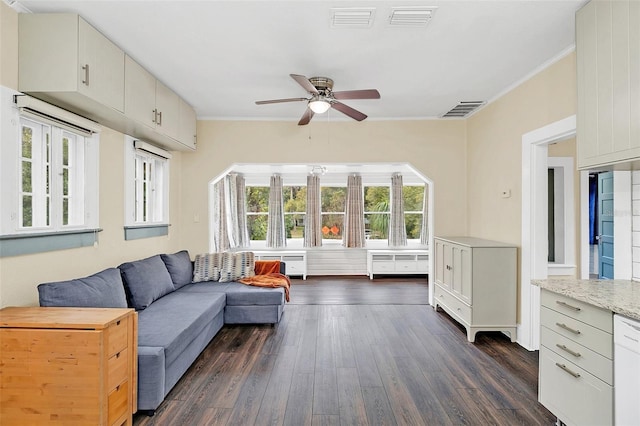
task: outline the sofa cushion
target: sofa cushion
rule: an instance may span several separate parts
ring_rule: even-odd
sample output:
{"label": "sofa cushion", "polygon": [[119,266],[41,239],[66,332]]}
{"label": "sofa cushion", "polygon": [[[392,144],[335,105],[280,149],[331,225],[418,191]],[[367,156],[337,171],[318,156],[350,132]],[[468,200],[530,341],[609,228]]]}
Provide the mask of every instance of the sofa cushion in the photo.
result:
{"label": "sofa cushion", "polygon": [[243,251],[241,252],[226,252],[222,253],[222,264],[219,281],[222,282],[229,282],[238,280],[242,278],[254,276],[255,261],[254,252]]}
{"label": "sofa cushion", "polygon": [[220,277],[220,271],[222,264],[222,253],[208,253],[204,254],[197,254],[194,261],[193,278],[194,283],[206,281],[218,281]]}
{"label": "sofa cushion", "polygon": [[127,301],[119,269],[114,268],[110,268],[87,277],[65,281],[45,283],[38,285],[39,300],[40,306],[53,307],[89,307],[112,308],[127,308]]}
{"label": "sofa cushion", "polygon": [[200,293],[192,293],[180,291],[176,291],[157,300],[138,315],[138,346],[148,346],[163,347],[165,352],[165,365],[170,365],[182,352],[188,345],[218,314],[224,310],[225,302],[225,293],[211,293],[205,297]]}
{"label": "sofa cushion", "polygon": [[273,288],[257,287],[234,282],[230,282],[225,289],[227,305],[232,306],[263,305],[284,305],[284,288]]}
{"label": "sofa cushion", "polygon": [[144,310],[153,302],[163,296],[175,290],[171,277],[159,254],[151,257],[137,261],[124,263],[118,267],[120,269],[130,300],[131,306],[138,310]]}
{"label": "sofa cushion", "polygon": [[177,289],[192,282],[193,274],[193,266],[188,251],[184,250],[173,254],[162,254],[160,255],[171,277],[175,289]]}

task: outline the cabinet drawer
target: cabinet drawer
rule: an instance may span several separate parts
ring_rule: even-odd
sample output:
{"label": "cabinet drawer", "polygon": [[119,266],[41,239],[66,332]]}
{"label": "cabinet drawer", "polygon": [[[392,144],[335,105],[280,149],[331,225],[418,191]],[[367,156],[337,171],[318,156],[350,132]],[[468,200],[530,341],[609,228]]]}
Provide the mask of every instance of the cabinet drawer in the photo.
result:
{"label": "cabinet drawer", "polygon": [[613,385],[613,362],[609,359],[545,327],[541,327],[541,345],[542,345],[587,371],[610,385]]}
{"label": "cabinet drawer", "polygon": [[109,358],[128,346],[129,316],[114,323],[106,329],[107,345],[107,355]]}
{"label": "cabinet drawer", "polygon": [[571,340],[591,349],[607,358],[612,359],[613,351],[613,336],[599,329],[560,313],[545,307],[541,307],[541,324],[551,330]]}
{"label": "cabinet drawer", "polygon": [[540,360],[539,401],[562,421],[568,424],[583,425],[611,425],[613,421],[613,388],[609,385],[542,345],[540,349]]}
{"label": "cabinet drawer", "polygon": [[417,271],[417,263],[414,261],[408,261],[396,260],[395,265],[395,270],[398,272],[413,272]]}
{"label": "cabinet drawer", "polygon": [[108,394],[108,424],[111,425],[117,422],[123,415],[127,414],[129,387],[128,381],[125,381]]}
{"label": "cabinet drawer", "polygon": [[125,348],[108,359],[108,371],[107,375],[108,379],[108,391],[111,391],[128,378],[128,360],[129,356],[128,349]]}
{"label": "cabinet drawer", "polygon": [[304,272],[304,266],[303,264],[290,262],[291,263],[286,263],[286,271],[287,275],[294,275],[303,274]]}
{"label": "cabinet drawer", "polygon": [[394,262],[392,261],[374,261],[372,264],[372,272],[376,273],[383,272],[393,272],[395,269]]}
{"label": "cabinet drawer", "polygon": [[449,313],[458,317],[469,325],[471,322],[471,307],[462,302],[450,293],[438,285],[436,285],[435,292],[435,296],[439,304],[445,307]]}
{"label": "cabinet drawer", "polygon": [[541,296],[541,305],[593,326],[609,333],[613,333],[613,317],[611,312],[571,298],[566,296],[543,290]]}
{"label": "cabinet drawer", "polygon": [[304,261],[304,256],[302,255],[285,255],[287,256],[282,256],[282,261],[289,263],[290,262],[296,262],[303,263]]}

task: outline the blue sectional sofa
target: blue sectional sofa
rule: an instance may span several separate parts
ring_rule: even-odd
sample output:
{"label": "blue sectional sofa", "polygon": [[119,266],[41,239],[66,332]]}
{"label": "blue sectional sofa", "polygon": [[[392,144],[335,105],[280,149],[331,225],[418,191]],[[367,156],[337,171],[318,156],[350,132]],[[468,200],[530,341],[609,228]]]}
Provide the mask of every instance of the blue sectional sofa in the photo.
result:
{"label": "blue sectional sofa", "polygon": [[[117,268],[110,268],[88,277],[62,282],[43,283],[38,286],[40,306],[111,307],[134,307],[138,313],[138,410],[152,415],[170,391],[224,324],[278,323],[283,312],[285,301],[284,289],[255,287],[235,282],[192,282],[193,265],[187,251],[171,254],[165,254],[122,264]],[[281,263],[281,274],[286,271]]]}

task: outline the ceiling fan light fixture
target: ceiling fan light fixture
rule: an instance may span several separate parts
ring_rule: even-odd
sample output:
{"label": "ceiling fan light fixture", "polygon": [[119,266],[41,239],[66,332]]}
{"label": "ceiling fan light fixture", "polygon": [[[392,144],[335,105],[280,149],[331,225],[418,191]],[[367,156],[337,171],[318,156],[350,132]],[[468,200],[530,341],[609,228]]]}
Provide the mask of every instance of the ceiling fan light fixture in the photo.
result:
{"label": "ceiling fan light fixture", "polygon": [[309,109],[310,108],[314,113],[319,114],[326,113],[331,106],[330,102],[324,98],[315,98],[308,102]]}

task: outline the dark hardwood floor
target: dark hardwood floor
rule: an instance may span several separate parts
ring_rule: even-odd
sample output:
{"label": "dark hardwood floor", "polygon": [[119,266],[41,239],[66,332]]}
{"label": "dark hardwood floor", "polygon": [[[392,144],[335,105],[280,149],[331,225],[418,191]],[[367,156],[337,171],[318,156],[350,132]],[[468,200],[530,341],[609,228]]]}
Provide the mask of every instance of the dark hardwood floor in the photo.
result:
{"label": "dark hardwood floor", "polygon": [[[327,277],[293,282],[292,303],[287,305],[279,325],[225,326],[213,340],[167,397],[154,416],[135,415],[135,425],[461,425],[552,425],[556,418],[537,402],[537,353],[525,350],[500,333],[478,333],[476,343],[468,343],[463,328],[442,312],[436,312],[428,305],[414,303],[425,298],[425,279],[395,278],[370,281],[364,278]],[[414,289],[414,297],[403,296],[404,304],[395,299],[395,304],[367,304],[389,297],[372,294],[377,292],[394,293],[392,285]],[[343,300],[335,288],[340,282],[354,291],[343,291]],[[318,304],[296,304],[304,300]],[[342,304],[346,299],[354,304]]]}

